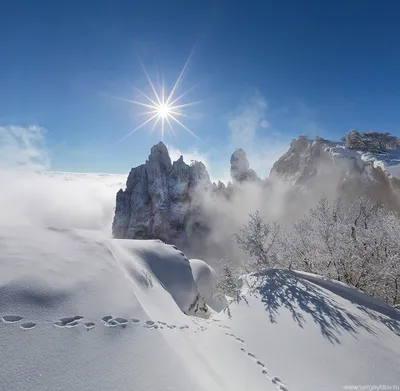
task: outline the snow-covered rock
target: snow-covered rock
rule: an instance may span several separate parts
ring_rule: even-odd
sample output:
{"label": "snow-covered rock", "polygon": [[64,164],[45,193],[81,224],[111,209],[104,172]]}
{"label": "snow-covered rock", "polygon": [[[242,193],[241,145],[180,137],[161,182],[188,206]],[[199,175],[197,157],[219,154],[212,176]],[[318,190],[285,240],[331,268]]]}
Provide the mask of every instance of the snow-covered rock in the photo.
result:
{"label": "snow-covered rock", "polygon": [[213,187],[208,173],[202,162],[195,162],[190,166],[185,163],[182,156],[176,161],[172,163],[165,145],[161,142],[151,148],[151,152],[145,164],[132,169],[128,177],[125,190],[121,190],[117,193],[115,214],[113,225],[113,235],[117,238],[141,238],[146,239],[155,238],[174,243],[186,243],[188,232],[192,234],[190,228],[197,224],[198,203],[196,203],[196,191],[210,191]]}
{"label": "snow-covered rock", "polygon": [[[154,238],[186,248],[196,242],[201,242],[201,237],[208,229],[207,222],[202,209],[203,199],[212,200],[214,196],[228,197],[233,191],[233,187],[230,182],[227,188],[221,181],[217,185],[211,182],[209,174],[203,163],[195,162],[190,165],[185,163],[182,156],[176,161],[172,163],[166,146],[161,142],[152,147],[148,160],[144,164],[132,169],[129,174],[126,185],[126,189],[118,192],[116,198],[116,206],[112,230],[115,238],[153,239]],[[232,153],[231,162],[231,173],[233,181],[237,186],[246,181],[255,181],[259,179],[254,171],[250,169],[246,154],[241,148]]]}
{"label": "snow-covered rock", "polygon": [[250,166],[246,153],[243,149],[240,148],[235,150],[231,157],[230,162],[231,166],[230,171],[232,179],[234,183],[240,183],[248,181],[253,181],[260,180],[254,170],[250,168]]}
{"label": "snow-covered rock", "polygon": [[217,275],[213,268],[203,261],[198,259],[191,259],[189,260],[194,280],[201,295],[204,299],[207,305],[216,311],[219,312],[226,308],[228,304],[227,300],[224,297],[218,296],[215,290],[217,282]]}
{"label": "snow-covered rock", "polygon": [[289,150],[273,165],[270,175],[271,180],[277,178],[294,185],[307,188],[319,187],[323,191],[329,189],[335,189],[344,193],[360,195],[366,194],[395,208],[400,208],[400,183],[397,177],[399,166],[400,151],[394,151],[384,154],[372,154],[345,148],[341,143],[330,141],[320,138],[313,140],[300,136],[292,141]]}

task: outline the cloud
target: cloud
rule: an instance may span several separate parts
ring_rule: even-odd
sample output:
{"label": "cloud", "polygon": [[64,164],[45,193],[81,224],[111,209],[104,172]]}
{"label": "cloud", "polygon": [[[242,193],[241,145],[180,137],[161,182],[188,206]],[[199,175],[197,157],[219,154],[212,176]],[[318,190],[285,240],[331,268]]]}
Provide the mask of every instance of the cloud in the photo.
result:
{"label": "cloud", "polygon": [[[221,174],[217,167],[209,162],[209,154],[201,152],[195,148],[188,151],[183,151],[178,148],[171,145],[167,145],[170,157],[172,161],[177,161],[182,155],[185,162],[190,165],[191,161],[199,161],[203,163],[206,167],[209,173],[211,181],[216,183],[219,181],[223,181],[226,185],[230,179],[230,175]],[[229,172],[228,162],[226,166]]]}
{"label": "cloud", "polygon": [[110,232],[116,193],[123,186],[126,179],[125,175],[89,174],[61,173],[46,171],[51,165],[48,151],[46,147],[46,133],[43,128],[36,126],[21,127],[17,126],[0,127],[0,211],[0,225],[16,225],[20,226],[29,225],[49,226],[69,228],[98,229]]}
{"label": "cloud", "polygon": [[253,96],[243,100],[233,115],[232,113],[228,125],[232,144],[234,144],[244,148],[248,145],[252,145],[255,139],[257,129],[261,126],[262,122],[266,128],[268,123],[265,117],[267,108],[267,103],[263,96],[257,91],[256,91]]}
{"label": "cloud", "polygon": [[16,168],[34,170],[41,170],[48,169],[50,165],[50,160],[48,151],[46,147],[45,138],[45,130],[38,126],[32,125],[27,127],[13,126],[4,126],[0,127],[0,168]]}
{"label": "cloud", "polygon": [[190,164],[192,160],[193,161],[201,161],[207,168],[208,169],[209,167],[207,154],[203,153],[202,153],[196,149],[193,149],[185,152],[180,150],[180,149],[171,145],[167,145],[168,150],[171,160],[174,161],[178,160],[182,155],[184,160],[187,164]]}
{"label": "cloud", "polygon": [[266,100],[259,91],[255,91],[252,95],[244,98],[235,111],[230,116],[228,123],[230,142],[230,149],[242,148],[246,151],[248,159],[252,168],[263,178],[267,176],[273,164],[288,148],[290,139],[274,129],[274,125],[268,117],[268,104]]}

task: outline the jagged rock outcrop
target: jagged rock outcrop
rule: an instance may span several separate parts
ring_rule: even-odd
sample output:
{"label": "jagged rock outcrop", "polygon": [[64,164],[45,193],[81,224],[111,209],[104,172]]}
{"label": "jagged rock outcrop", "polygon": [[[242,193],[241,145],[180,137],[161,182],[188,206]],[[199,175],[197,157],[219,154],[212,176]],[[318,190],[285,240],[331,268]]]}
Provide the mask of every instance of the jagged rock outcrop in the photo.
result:
{"label": "jagged rock outcrop", "polygon": [[204,164],[200,162],[195,162],[190,166],[185,163],[182,156],[176,161],[172,163],[165,145],[161,142],[151,148],[151,152],[146,163],[130,170],[125,190],[121,190],[117,193],[115,215],[112,230],[115,238],[156,238],[170,242],[178,243],[187,241],[187,234],[193,234],[200,224],[198,217],[199,202],[196,196],[197,192],[203,192],[212,191],[214,188]]}
{"label": "jagged rock outcrop", "polygon": [[[268,212],[273,204],[276,213],[285,213],[287,220],[299,218],[304,210],[314,205],[319,196],[324,195],[335,197],[341,194],[352,197],[366,195],[395,209],[400,210],[399,181],[395,175],[400,167],[392,156],[384,162],[376,157],[345,148],[339,143],[332,142],[319,138],[312,140],[302,136],[292,141],[289,149],[272,167],[269,179],[261,180],[251,168],[245,152],[239,148],[230,156],[232,181],[226,186],[222,183],[212,183],[206,168],[200,161],[189,165],[185,163],[182,156],[172,163],[166,146],[161,142],[151,148],[151,152],[146,163],[130,170],[125,189],[117,192],[115,214],[112,229],[115,238],[161,239],[166,242],[175,244],[190,252],[192,256],[200,256],[205,250],[217,257],[223,256],[231,229],[235,229],[235,215],[247,206],[244,216],[256,209]],[[249,205],[248,195],[252,199]],[[232,202],[228,208],[226,202]]]}
{"label": "jagged rock outcrop", "polygon": [[256,181],[261,179],[257,175],[253,169],[250,169],[250,165],[245,151],[240,148],[235,150],[231,157],[230,161],[231,165],[230,171],[232,179],[234,183],[242,183],[246,181]]}
{"label": "jagged rock outcrop", "polygon": [[380,163],[379,156],[374,156],[353,150],[349,150],[339,143],[319,138],[311,140],[303,135],[291,141],[289,150],[280,158],[276,161],[271,170],[270,179],[279,179],[302,188],[314,189],[318,188],[323,193],[342,194],[358,196],[365,194],[398,210],[400,204],[399,191],[399,181]]}

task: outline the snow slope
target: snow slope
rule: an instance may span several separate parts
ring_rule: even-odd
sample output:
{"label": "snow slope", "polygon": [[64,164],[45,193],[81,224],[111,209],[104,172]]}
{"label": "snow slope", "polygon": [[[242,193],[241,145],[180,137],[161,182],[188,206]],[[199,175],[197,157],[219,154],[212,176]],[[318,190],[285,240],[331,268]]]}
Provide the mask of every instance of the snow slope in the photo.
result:
{"label": "snow slope", "polygon": [[391,177],[400,180],[400,150],[398,149],[380,153],[374,153],[347,149],[341,144],[337,144],[336,146],[327,148],[327,150],[331,155],[334,162],[339,162],[348,159],[354,159],[359,167],[362,168],[363,164],[371,164],[373,168],[379,167]]}
{"label": "snow slope", "polygon": [[[230,374],[232,365],[247,364],[237,345],[226,337],[223,329],[198,318],[186,316],[176,303],[183,297],[190,297],[197,293],[189,264],[179,250],[155,241],[146,243],[111,240],[97,232],[76,230],[17,228],[0,229],[1,254],[0,291],[0,377],[1,390],[100,390],[104,389],[123,390],[242,390],[251,378],[256,390],[265,388],[256,366],[246,373]],[[168,275],[158,279],[149,264],[164,261],[175,265],[176,281],[171,285]],[[223,361],[217,352],[233,357],[234,361]]]}
{"label": "snow slope", "polygon": [[100,232],[49,228],[9,227],[0,229],[0,389],[9,391],[78,390],[160,390],[181,391],[303,390],[307,391],[336,390],[347,384],[398,384],[400,380],[400,329],[398,312],[351,289],[313,276],[280,270],[271,270],[265,273],[246,277],[243,289],[244,298],[231,304],[228,311],[217,314],[202,313],[206,318],[187,316],[182,310],[193,313],[193,300],[203,308],[189,262],[177,248],[155,241],[112,240]]}
{"label": "snow slope", "polygon": [[400,312],[382,302],[345,285],[324,279],[319,276],[279,269],[272,269],[265,272],[249,276],[244,281],[244,289],[247,293],[242,300],[230,306],[231,320],[226,320],[224,315],[219,315],[230,328],[245,341],[247,355],[264,363],[270,377],[275,374],[286,383],[288,389],[305,390],[340,390],[346,385],[400,385]]}

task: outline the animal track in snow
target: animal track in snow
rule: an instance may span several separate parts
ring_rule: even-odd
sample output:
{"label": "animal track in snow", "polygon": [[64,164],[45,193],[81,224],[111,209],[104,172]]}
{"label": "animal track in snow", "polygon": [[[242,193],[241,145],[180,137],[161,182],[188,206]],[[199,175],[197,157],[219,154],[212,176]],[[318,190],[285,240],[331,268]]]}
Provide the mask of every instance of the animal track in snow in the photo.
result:
{"label": "animal track in snow", "polygon": [[33,322],[25,322],[20,325],[20,329],[21,328],[25,330],[29,330],[35,328],[37,324]]}
{"label": "animal track in snow", "polygon": [[[267,370],[266,365],[256,357],[257,356],[252,353],[245,350],[247,349],[241,348],[241,351],[254,361],[254,362],[262,368],[261,373],[270,381],[275,385],[278,390],[279,391],[289,391],[286,385],[280,378],[276,376],[270,377]],[[230,334],[226,333],[225,332],[226,335],[231,336]]]}
{"label": "animal track in snow", "polygon": [[137,324],[141,321],[140,320],[135,318],[133,318],[131,319],[132,323]]}
{"label": "animal track in snow", "polygon": [[246,342],[241,338],[238,337],[231,333],[225,333],[225,335],[227,335],[229,337],[233,338],[237,341],[243,344]]}
{"label": "animal track in snow", "polygon": [[277,386],[278,390],[284,391],[288,391],[288,389],[285,383],[278,378],[278,377],[275,376],[271,378],[272,383],[273,383]]}
{"label": "animal track in snow", "polygon": [[4,323],[16,323],[22,320],[23,318],[23,317],[16,315],[6,315],[1,318]]}

